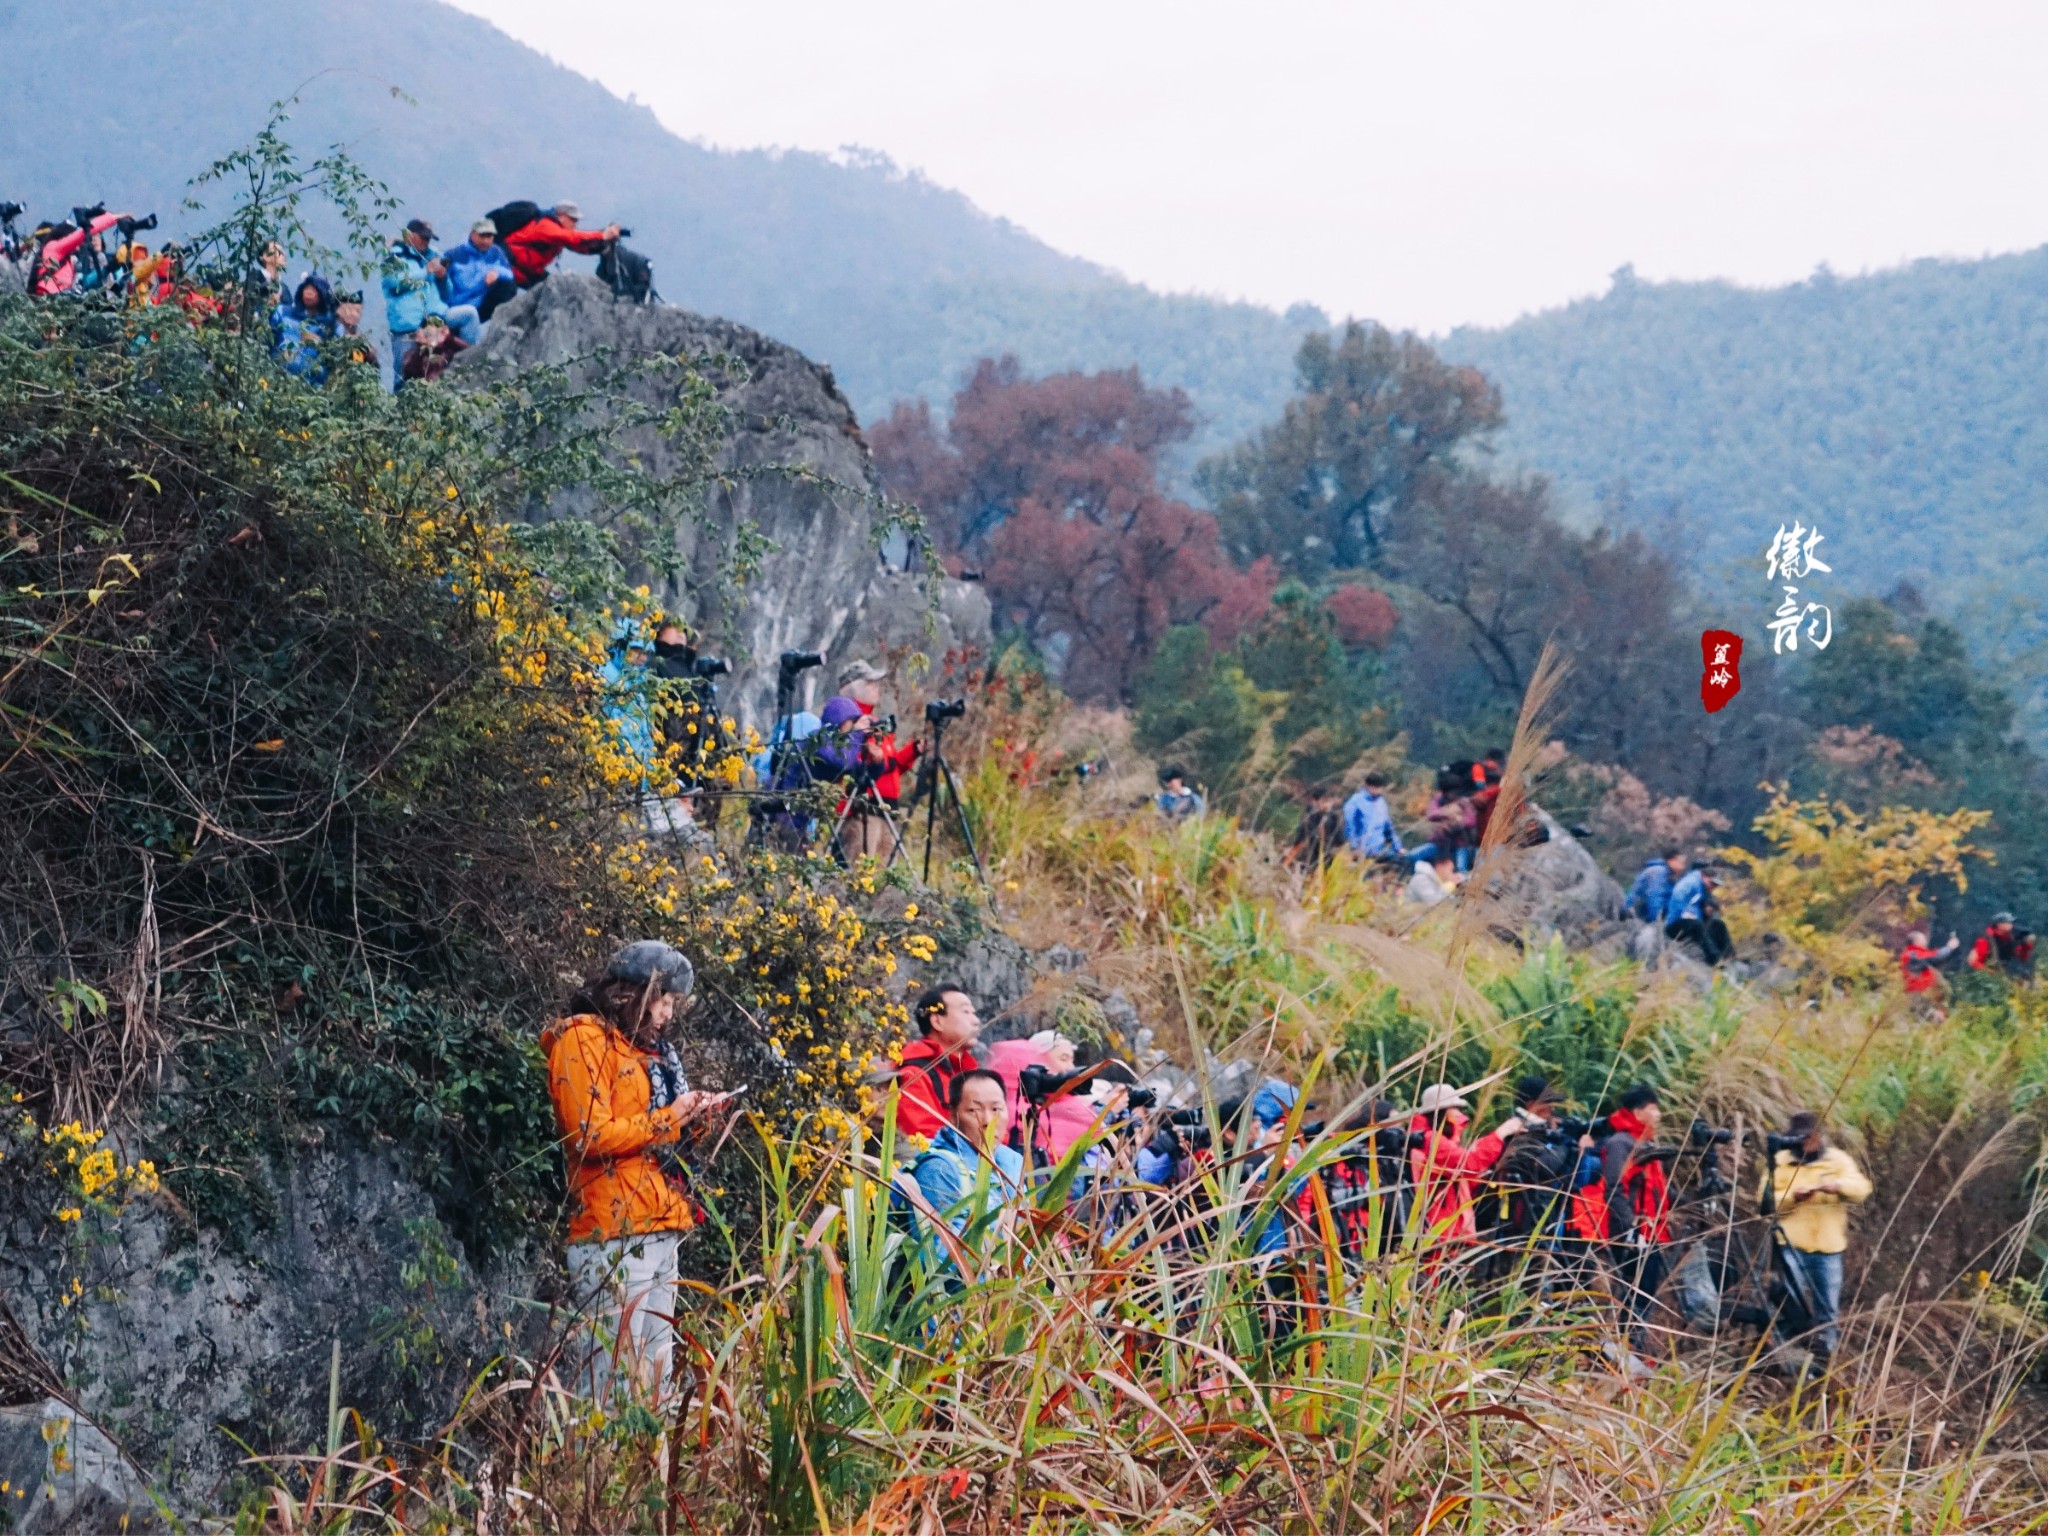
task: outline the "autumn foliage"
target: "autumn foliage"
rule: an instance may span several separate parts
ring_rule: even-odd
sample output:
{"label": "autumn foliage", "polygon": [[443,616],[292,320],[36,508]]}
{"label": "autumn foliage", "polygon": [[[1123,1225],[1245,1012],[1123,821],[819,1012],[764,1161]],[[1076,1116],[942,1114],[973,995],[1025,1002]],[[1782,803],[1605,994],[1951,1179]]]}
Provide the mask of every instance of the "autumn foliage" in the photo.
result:
{"label": "autumn foliage", "polygon": [[958,567],[980,568],[1000,620],[1056,662],[1066,691],[1081,697],[1123,700],[1166,632],[1177,625],[1201,624],[1219,644],[1246,630],[1263,612],[1274,581],[1267,561],[1239,571],[1223,552],[1215,517],[1167,494],[1160,485],[1162,454],[1191,434],[1193,412],[1183,392],[1145,387],[1135,369],[1026,379],[1015,357],[980,362],[956,395],[944,428],[925,404],[899,406],[870,436],[888,491],[920,506],[942,556]]}

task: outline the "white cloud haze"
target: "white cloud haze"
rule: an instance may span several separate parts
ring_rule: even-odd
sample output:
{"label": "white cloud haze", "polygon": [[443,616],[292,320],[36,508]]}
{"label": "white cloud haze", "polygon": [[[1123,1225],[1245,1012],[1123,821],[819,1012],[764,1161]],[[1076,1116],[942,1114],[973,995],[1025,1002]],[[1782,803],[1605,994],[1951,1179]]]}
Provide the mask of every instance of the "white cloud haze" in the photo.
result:
{"label": "white cloud haze", "polygon": [[1033,0],[1029,5],[888,0],[863,5],[614,0],[594,9],[553,0],[460,0],[525,42],[647,104],[678,134],[725,147],[877,148],[1053,243],[1152,285],[1285,305],[1300,299],[1433,332],[1464,322],[1494,323],[1604,287],[1607,272],[1628,261],[1645,277],[1728,277],[1755,284],[1796,280],[1824,261],[1843,273],[1926,255],[1975,255],[2048,241],[2048,204],[2035,192],[2038,149],[2048,141],[2048,6],[1970,0],[1676,0],[1567,3],[1431,0],[1395,5],[1308,0],[1223,4],[1202,0]]}

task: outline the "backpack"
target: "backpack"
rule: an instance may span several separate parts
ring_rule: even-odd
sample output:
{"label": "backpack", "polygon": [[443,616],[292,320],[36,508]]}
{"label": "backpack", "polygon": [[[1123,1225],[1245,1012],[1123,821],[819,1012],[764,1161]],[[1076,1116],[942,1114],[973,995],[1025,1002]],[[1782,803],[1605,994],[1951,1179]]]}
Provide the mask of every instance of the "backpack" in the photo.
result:
{"label": "backpack", "polygon": [[496,228],[498,238],[501,242],[512,233],[540,219],[546,211],[535,202],[528,200],[516,200],[490,211],[485,215]]}
{"label": "backpack", "polygon": [[600,257],[596,275],[609,286],[615,297],[643,305],[658,297],[653,291],[651,262],[646,257],[615,241]]}

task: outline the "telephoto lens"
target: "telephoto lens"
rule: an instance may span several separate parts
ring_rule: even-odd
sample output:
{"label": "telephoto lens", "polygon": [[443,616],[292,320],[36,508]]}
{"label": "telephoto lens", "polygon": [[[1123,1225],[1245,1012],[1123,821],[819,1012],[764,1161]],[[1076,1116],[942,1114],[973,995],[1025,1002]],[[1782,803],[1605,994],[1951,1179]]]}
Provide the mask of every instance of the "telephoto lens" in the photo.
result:
{"label": "telephoto lens", "polygon": [[786,650],[780,654],[779,662],[780,670],[786,674],[793,674],[822,665],[824,660],[823,655],[818,652],[806,652],[794,650]]}
{"label": "telephoto lens", "polygon": [[693,675],[701,679],[709,679],[728,674],[732,668],[728,659],[699,655],[692,664]]}
{"label": "telephoto lens", "polygon": [[929,701],[925,706],[925,717],[929,723],[961,718],[967,709],[964,697],[949,701],[944,699]]}

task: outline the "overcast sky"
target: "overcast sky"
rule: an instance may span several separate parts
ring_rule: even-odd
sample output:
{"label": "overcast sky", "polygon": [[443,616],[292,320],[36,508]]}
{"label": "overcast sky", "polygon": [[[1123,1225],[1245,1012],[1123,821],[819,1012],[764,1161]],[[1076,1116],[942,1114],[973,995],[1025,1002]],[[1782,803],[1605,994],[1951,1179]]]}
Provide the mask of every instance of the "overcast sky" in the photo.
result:
{"label": "overcast sky", "polygon": [[723,0],[459,0],[533,46],[649,106],[677,133],[715,146],[879,149],[1051,242],[1160,289],[1198,291],[1283,306],[1298,300],[1434,332],[1463,322],[1494,323],[1606,287],[1606,274],[1627,261],[1644,277],[1728,277],[1755,284],[1797,280],[1824,261],[1843,274],[1925,255],[1976,255],[2048,242],[2039,162],[2048,139],[2048,6],[2019,0],[1630,0],[1409,0],[1401,5],[1320,0],[868,0],[865,4]]}

